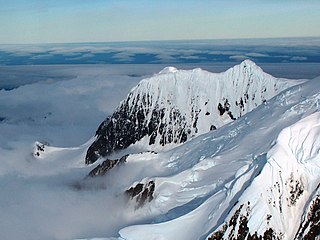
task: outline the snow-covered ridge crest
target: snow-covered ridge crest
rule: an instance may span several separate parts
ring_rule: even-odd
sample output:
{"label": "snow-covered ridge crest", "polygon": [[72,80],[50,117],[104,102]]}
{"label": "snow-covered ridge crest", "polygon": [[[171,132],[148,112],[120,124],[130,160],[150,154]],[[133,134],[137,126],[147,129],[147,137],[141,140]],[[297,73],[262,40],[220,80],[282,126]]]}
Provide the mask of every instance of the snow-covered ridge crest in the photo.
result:
{"label": "snow-covered ridge crest", "polygon": [[170,66],[169,67],[165,67],[164,69],[159,72],[159,74],[165,74],[177,72],[179,70],[177,68]]}
{"label": "snow-covered ridge crest", "polygon": [[126,99],[122,101],[114,113],[101,124],[96,133],[96,139],[89,149],[86,158],[86,163],[93,163],[101,156],[105,156],[116,150],[123,149],[133,144],[140,142],[146,150],[154,150],[166,146],[182,143],[193,137],[215,129],[246,114],[284,89],[298,83],[272,77],[250,60],[246,60],[223,73],[211,73],[201,69],[185,70],[178,70],[172,67],[166,68],[150,78],[144,79],[135,87],[131,90]]}

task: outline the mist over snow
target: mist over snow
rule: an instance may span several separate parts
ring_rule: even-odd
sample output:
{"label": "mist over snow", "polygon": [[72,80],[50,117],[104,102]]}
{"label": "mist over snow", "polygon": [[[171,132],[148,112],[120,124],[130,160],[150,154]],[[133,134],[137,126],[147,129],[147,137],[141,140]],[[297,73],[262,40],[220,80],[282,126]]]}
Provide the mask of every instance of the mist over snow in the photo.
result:
{"label": "mist over snow", "polygon": [[[96,238],[143,239],[204,239],[218,229],[225,219],[230,218],[228,211],[235,212],[233,206],[250,183],[267,164],[266,155],[275,144],[280,131],[313,114],[311,122],[306,120],[301,123],[319,125],[320,88],[318,77],[300,85],[287,89],[247,114],[221,128],[199,136],[169,151],[137,153],[129,155],[126,163],[104,176],[90,179],[86,177],[90,171],[105,159],[101,159],[93,165],[85,165],[85,156],[98,126],[119,104],[140,80],[152,77],[164,69],[160,74],[171,74],[181,69],[191,69],[198,67],[220,73],[232,66],[234,62],[211,63],[198,61],[203,54],[202,50],[187,51],[180,48],[180,57],[188,61],[169,64],[173,53],[169,46],[162,52],[152,46],[147,48],[119,47],[111,57],[125,63],[137,62],[142,54],[156,54],[161,64],[140,64],[85,64],[66,65],[67,59],[74,61],[93,58],[99,62],[98,54],[111,52],[109,46],[79,46],[70,49],[54,46],[44,50],[40,47],[21,49],[6,46],[1,48],[1,62],[9,66],[0,65],[0,239],[92,239]],[[316,75],[319,69],[317,63],[296,63],[309,59],[312,54],[308,51],[286,57],[290,63],[276,63],[265,62],[261,66],[265,71],[282,77],[305,78]],[[127,188],[153,180],[155,184],[154,199],[141,208],[137,208],[135,201],[130,202],[124,194]],[[240,53],[225,47],[224,58],[239,60],[246,57],[267,59],[268,53],[259,46],[259,51],[247,53],[244,45]],[[65,57],[59,65],[37,65],[39,59],[53,60],[54,53]],[[34,155],[36,141],[47,144],[39,157]],[[15,57],[3,62],[3,55],[15,52]],[[222,52],[212,52],[205,57],[220,56]],[[319,145],[318,137],[312,135],[316,140],[314,144],[315,148]],[[243,198],[255,192],[250,188]],[[16,65],[15,61],[32,64],[28,65]],[[127,153],[131,149],[119,152],[117,156]],[[320,154],[313,152],[312,156],[318,159]],[[196,58],[198,62],[189,61]]]}
{"label": "mist over snow", "polygon": [[[115,107],[121,99],[125,97],[128,91],[140,80],[141,76],[150,72],[130,66],[120,68],[95,65],[93,66],[20,66],[9,68],[1,67],[1,86],[11,90],[0,90],[0,157],[1,161],[0,174],[0,205],[1,211],[0,224],[1,228],[0,239],[71,239],[79,236],[84,237],[103,234],[110,235],[117,235],[115,229],[124,226],[131,212],[128,208],[128,216],[119,210],[125,207],[121,194],[104,190],[90,189],[86,191],[79,191],[73,186],[86,175],[88,170],[83,170],[79,168],[70,168],[68,162],[73,154],[65,156],[60,160],[61,166],[55,162],[42,162],[33,158],[32,154],[34,142],[38,140],[52,145],[65,147],[78,146],[89,140],[94,133],[96,127]],[[107,219],[114,219],[112,223]]]}
{"label": "mist over snow", "polygon": [[[147,72],[142,69],[137,71],[135,67],[131,66],[113,67],[103,65],[81,66],[21,66],[17,67],[1,68],[1,75],[15,76],[15,81],[12,82],[4,77],[1,79],[6,80],[8,91],[0,90],[0,115],[2,132],[11,131],[11,133],[19,132],[19,134],[2,134],[1,138],[2,146],[10,140],[17,140],[24,137],[24,133],[35,138],[51,143],[64,146],[76,146],[81,144],[88,140],[101,120],[105,118],[112,111],[122,98],[126,96],[128,92],[141,78]],[[3,84],[2,87],[7,88]]]}

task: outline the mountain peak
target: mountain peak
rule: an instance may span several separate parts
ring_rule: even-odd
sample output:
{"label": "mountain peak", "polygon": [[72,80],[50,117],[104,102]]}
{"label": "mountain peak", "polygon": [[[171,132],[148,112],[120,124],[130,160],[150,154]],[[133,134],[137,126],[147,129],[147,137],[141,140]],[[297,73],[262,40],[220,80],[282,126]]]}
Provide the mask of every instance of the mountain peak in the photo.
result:
{"label": "mountain peak", "polygon": [[239,64],[242,66],[257,66],[256,63],[249,59],[247,59],[243,61]]}
{"label": "mountain peak", "polygon": [[264,71],[254,62],[251,60],[247,59],[243,61],[238,65],[234,66],[233,69],[238,69],[242,71],[247,69],[251,72],[263,72],[264,74]]}
{"label": "mountain peak", "polygon": [[172,66],[167,66],[169,67],[166,67],[159,72],[159,74],[164,74],[173,73],[178,71],[178,69]]}
{"label": "mountain peak", "polygon": [[263,72],[255,63],[249,60],[245,60],[240,64],[222,73],[211,73],[200,69],[186,70],[178,70],[173,67],[164,68],[160,73],[142,81],[135,87],[131,91],[112,115],[101,124],[96,133],[96,140],[87,151],[86,163],[92,163],[102,156],[106,156],[114,151],[126,148],[131,145],[137,143],[141,140],[146,150],[159,150],[163,147],[183,143],[191,138],[218,128],[240,117],[274,96],[279,92],[292,85]]}

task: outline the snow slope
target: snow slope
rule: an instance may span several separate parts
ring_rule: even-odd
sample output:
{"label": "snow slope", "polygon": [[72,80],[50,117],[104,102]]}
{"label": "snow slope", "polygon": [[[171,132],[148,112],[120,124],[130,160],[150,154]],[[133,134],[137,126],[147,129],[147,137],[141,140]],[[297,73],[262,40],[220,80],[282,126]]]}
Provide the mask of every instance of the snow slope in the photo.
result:
{"label": "snow slope", "polygon": [[[171,151],[164,153],[168,157],[160,163],[168,168],[167,176],[153,177],[156,186],[154,201],[145,206],[146,212],[153,211],[161,215],[151,224],[132,226],[120,230],[121,239],[206,239],[219,230],[225,234],[224,239],[228,239],[229,233],[234,234],[231,240],[241,233],[240,229],[241,223],[246,222],[248,229],[246,233],[262,235],[270,228],[275,234],[283,239],[292,239],[298,228],[311,194],[315,191],[319,180],[319,126],[320,92],[319,77],[304,84],[288,89],[240,119],[217,130],[201,136]],[[224,227],[225,221],[229,223],[228,227]],[[160,160],[166,158],[161,155]]]}
{"label": "snow slope", "polygon": [[282,79],[277,79],[266,73],[252,61],[246,60],[223,73],[211,73],[200,69],[186,70],[178,70],[172,67],[167,67],[153,77],[142,80],[138,85],[131,90],[126,99],[122,101],[114,113],[101,124],[96,133],[96,139],[87,151],[86,164],[95,162],[99,157],[109,155],[115,151],[126,148],[133,144],[140,146],[146,150],[161,150],[165,145],[173,147],[191,138],[218,128],[238,118],[251,111],[262,103],[274,96],[289,86],[299,83]]}
{"label": "snow slope", "polygon": [[[317,112],[282,130],[279,135],[275,144],[267,154],[267,161],[260,174],[250,184],[239,199],[237,204],[233,208],[226,220],[225,224],[219,228],[225,239],[238,236],[252,235],[265,236],[268,234],[274,238],[285,239],[293,239],[299,228],[305,206],[308,202],[314,191],[318,188],[320,172],[320,113]],[[235,224],[228,225],[231,220]]]}

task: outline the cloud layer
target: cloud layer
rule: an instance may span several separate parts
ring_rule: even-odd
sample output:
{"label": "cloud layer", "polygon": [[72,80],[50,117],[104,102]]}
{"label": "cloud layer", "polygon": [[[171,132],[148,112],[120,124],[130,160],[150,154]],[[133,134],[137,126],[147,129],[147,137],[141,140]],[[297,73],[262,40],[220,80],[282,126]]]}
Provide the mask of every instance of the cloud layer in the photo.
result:
{"label": "cloud layer", "polygon": [[247,58],[259,63],[306,62],[320,62],[320,38],[295,38],[291,39],[225,40],[199,41],[179,41],[145,42],[107,43],[60,44],[34,45],[0,45],[0,65],[13,65],[66,64],[148,64],[191,63],[198,63],[231,62],[235,63]]}

